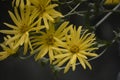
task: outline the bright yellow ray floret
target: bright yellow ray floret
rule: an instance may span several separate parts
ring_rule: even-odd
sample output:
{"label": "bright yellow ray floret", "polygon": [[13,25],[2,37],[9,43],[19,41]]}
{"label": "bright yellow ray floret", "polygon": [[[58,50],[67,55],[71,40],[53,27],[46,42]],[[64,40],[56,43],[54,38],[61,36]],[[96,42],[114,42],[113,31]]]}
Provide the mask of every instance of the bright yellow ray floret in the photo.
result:
{"label": "bright yellow ray floret", "polygon": [[31,8],[30,10],[29,6],[25,6],[24,4],[21,4],[19,8],[14,7],[16,8],[14,8],[14,13],[13,13],[10,11],[8,11],[11,18],[15,25],[10,24],[6,23],[4,23],[4,24],[11,29],[7,30],[0,30],[0,32],[7,34],[14,35],[14,36],[10,38],[10,39],[6,41],[6,45],[12,42],[13,41],[17,40],[17,42],[15,46],[14,44],[14,48],[18,48],[16,47],[20,46],[24,45],[24,53],[25,55],[28,49],[28,45],[32,51],[31,43],[29,39],[29,32],[31,31],[35,31],[40,29],[41,27],[42,26],[37,26],[36,28],[37,22],[35,20],[36,16],[35,18],[35,14],[32,14],[31,16]]}
{"label": "bright yellow ray floret", "polygon": [[54,9],[54,8],[58,6],[58,4],[53,4],[52,5],[51,0],[30,0],[31,3],[33,8],[33,13],[36,12],[38,13],[36,15],[39,19],[38,18],[39,22],[38,24],[42,24],[40,23],[43,22],[46,28],[49,29],[49,24],[48,23],[49,21],[54,23],[55,22],[55,18],[60,17],[62,17],[62,14]]}
{"label": "bright yellow ray floret", "polygon": [[52,63],[57,64],[57,66],[63,66],[61,65],[66,64],[64,72],[65,74],[70,68],[71,66],[73,71],[74,71],[76,67],[76,62],[79,61],[79,62],[85,70],[86,68],[86,64],[91,70],[92,68],[89,62],[87,60],[89,55],[89,57],[92,57],[97,56],[97,54],[93,52],[95,50],[99,48],[95,47],[91,47],[94,45],[95,38],[95,34],[90,33],[86,33],[88,32],[87,30],[83,31],[82,32],[82,27],[80,26],[76,31],[76,27],[73,28],[72,26],[68,35],[66,35],[66,40],[64,44],[63,49],[61,51],[64,53],[60,54],[59,54],[55,56],[56,60]]}

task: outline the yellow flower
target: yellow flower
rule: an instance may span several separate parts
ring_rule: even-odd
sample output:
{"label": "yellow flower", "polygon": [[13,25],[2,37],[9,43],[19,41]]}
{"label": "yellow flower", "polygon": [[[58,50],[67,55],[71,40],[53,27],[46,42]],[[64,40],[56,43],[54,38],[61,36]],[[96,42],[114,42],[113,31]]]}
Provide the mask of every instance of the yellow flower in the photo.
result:
{"label": "yellow flower", "polygon": [[[1,52],[0,53],[0,60],[3,60],[7,58],[7,57],[16,53],[18,49],[18,47],[16,48],[14,48],[15,42],[12,42],[7,45],[3,44],[5,43],[1,44],[0,45],[2,47],[3,51]],[[5,38],[4,38],[6,42],[9,38],[10,38],[12,37],[8,36]]]}
{"label": "yellow flower", "polygon": [[18,11],[18,10],[15,6],[14,10],[14,14],[10,11],[8,11],[11,18],[15,25],[10,24],[6,23],[4,23],[4,24],[11,29],[7,30],[0,30],[0,32],[7,34],[9,34],[14,35],[14,36],[10,38],[10,39],[6,41],[6,44],[8,44],[15,40],[17,40],[17,41],[16,45],[12,46],[15,48],[19,47],[17,46],[22,46],[24,43],[24,53],[25,55],[28,49],[28,45],[31,49],[32,51],[31,43],[29,39],[29,32],[31,31],[35,31],[41,28],[42,27],[35,27],[37,23],[38,22],[33,21],[35,20],[35,15],[33,15],[35,14],[31,15],[31,11],[29,7],[27,5],[26,8],[24,4],[21,4],[20,9],[20,11]]}
{"label": "yellow flower", "polygon": [[105,0],[105,3],[103,4],[108,5],[112,5],[119,4],[120,2],[120,0]]}
{"label": "yellow flower", "polygon": [[31,41],[33,44],[32,45],[34,49],[35,54],[37,51],[38,53],[38,54],[35,58],[35,60],[41,59],[43,57],[48,53],[50,60],[50,64],[54,59],[54,55],[58,53],[59,53],[61,52],[53,49],[54,48],[58,48],[62,45],[60,43],[66,38],[64,38],[66,31],[67,33],[67,29],[66,28],[69,22],[65,22],[61,24],[57,30],[55,30],[55,26],[52,22],[50,25],[49,23],[50,27],[49,29],[44,29],[47,31],[41,32],[43,31],[38,32],[41,34],[39,36],[37,32],[37,35],[31,37]]}
{"label": "yellow flower", "polygon": [[92,69],[91,66],[87,60],[89,55],[89,57],[97,56],[98,55],[92,52],[92,51],[97,49],[99,48],[93,47],[91,46],[94,45],[95,35],[96,34],[88,33],[87,34],[88,30],[82,31],[81,29],[82,27],[80,26],[76,31],[76,27],[72,28],[74,27],[71,27],[69,35],[70,36],[66,35],[66,42],[65,42],[62,50],[60,50],[64,52],[61,54],[56,55],[55,58],[58,59],[54,61],[53,64],[57,64],[58,67],[59,65],[59,67],[66,63],[67,61],[68,63],[66,65],[64,72],[65,74],[69,69],[71,66],[73,71],[74,71],[76,67],[76,65],[77,59],[85,70],[86,69],[86,65],[91,69]]}
{"label": "yellow flower", "polygon": [[49,29],[49,26],[48,21],[53,22],[55,21],[55,18],[60,17],[62,17],[62,14],[54,9],[57,5],[58,7],[58,4],[51,4],[51,0],[30,0],[31,3],[33,7],[33,13],[36,12],[37,12],[36,16],[38,16],[39,20],[38,18],[39,22],[38,24],[41,24],[42,20],[44,24],[47,29]]}

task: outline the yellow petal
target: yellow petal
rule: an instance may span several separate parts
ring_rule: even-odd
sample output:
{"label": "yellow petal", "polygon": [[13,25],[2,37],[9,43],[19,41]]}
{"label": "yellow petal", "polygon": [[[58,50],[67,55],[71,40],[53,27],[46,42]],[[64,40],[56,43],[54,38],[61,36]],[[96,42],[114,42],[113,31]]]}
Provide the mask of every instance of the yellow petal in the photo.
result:
{"label": "yellow petal", "polygon": [[68,27],[66,26],[70,23],[69,22],[65,22],[63,23],[62,23],[56,31],[55,34],[59,34],[66,28],[64,27]]}
{"label": "yellow petal", "polygon": [[3,44],[0,44],[0,45],[3,49],[5,51],[10,49],[5,45]]}
{"label": "yellow petal", "polygon": [[28,5],[32,4],[30,2],[30,0],[26,0],[27,5]]}
{"label": "yellow petal", "polygon": [[33,48],[31,43],[29,39],[29,46],[32,54],[33,51]]}
{"label": "yellow petal", "polygon": [[49,54],[48,52],[50,60],[50,65],[54,59],[54,56],[53,51],[49,46]]}
{"label": "yellow petal", "polygon": [[25,16],[25,11],[23,6],[25,5],[21,5],[20,10],[21,20],[24,20]]}
{"label": "yellow petal", "polygon": [[83,68],[86,69],[86,66],[84,61],[83,58],[82,58],[78,56],[78,59]]}
{"label": "yellow petal", "polygon": [[[17,20],[20,21],[21,21],[21,19],[19,13],[18,14],[18,10],[15,6],[14,10],[16,17]],[[20,0],[18,0],[18,1],[19,1]]]}
{"label": "yellow petal", "polygon": [[86,35],[81,37],[80,39],[81,41],[80,40],[81,43],[85,41],[86,38],[90,35],[92,34],[90,33],[86,34]]}
{"label": "yellow petal", "polygon": [[61,44],[63,44],[62,40],[58,39],[60,38],[54,37],[53,37],[55,40]]}
{"label": "yellow petal", "polygon": [[38,5],[39,1],[38,3],[38,0],[28,0],[34,5]]}
{"label": "yellow petal", "polygon": [[47,9],[48,10],[58,6],[58,4],[54,4],[47,6],[46,10]]}
{"label": "yellow petal", "polygon": [[15,0],[16,2],[15,6],[16,5],[18,7],[20,3],[21,0]]}
{"label": "yellow petal", "polygon": [[95,40],[94,36],[96,35],[92,35],[90,36],[80,45],[81,47],[87,45],[89,43],[93,42]]}
{"label": "yellow petal", "polygon": [[87,52],[83,51],[80,52],[87,56],[98,56],[98,54],[94,53]]}
{"label": "yellow petal", "polygon": [[60,17],[64,17],[62,14],[54,9],[52,9],[47,12],[54,18]]}
{"label": "yellow petal", "polygon": [[12,3],[12,8],[14,6],[15,0],[13,0]]}
{"label": "yellow petal", "polygon": [[8,11],[9,14],[14,23],[18,26],[20,25],[18,21],[14,15],[11,11]]}
{"label": "yellow petal", "polygon": [[25,56],[28,50],[28,47],[29,41],[28,37],[26,37],[24,45],[24,51],[23,53]]}
{"label": "yellow petal", "polygon": [[[23,0],[20,0],[21,1],[20,4],[20,8],[24,9],[25,8],[25,4]],[[16,0],[18,1],[20,1],[18,0]]]}
{"label": "yellow petal", "polygon": [[54,65],[58,63],[64,59],[59,59],[55,60],[52,64],[54,64]]}
{"label": "yellow petal", "polygon": [[74,54],[71,60],[72,70],[75,71],[76,65],[76,59],[77,61],[76,57],[77,59],[76,54]]}
{"label": "yellow petal", "polygon": [[72,70],[75,71],[76,67],[76,62],[72,64]]}
{"label": "yellow petal", "polygon": [[55,47],[51,47],[55,50],[61,51],[65,52],[69,52],[67,51],[69,50],[60,48]]}
{"label": "yellow petal", "polygon": [[43,18],[43,19],[46,29],[50,29],[49,28],[48,22],[46,18]]}
{"label": "yellow petal", "polygon": [[85,51],[91,52],[91,51],[99,49],[100,48],[87,48],[89,49],[85,49]]}
{"label": "yellow petal", "polygon": [[45,1],[42,0],[44,3],[46,7],[51,1],[52,0],[43,0]]}
{"label": "yellow petal", "polygon": [[7,52],[0,52],[0,61],[6,59],[9,55]]}
{"label": "yellow petal", "polygon": [[72,56],[70,62],[71,65],[75,63],[76,61],[76,54],[75,54],[73,55]]}
{"label": "yellow petal", "polygon": [[68,70],[69,70],[71,66],[70,61],[69,61],[66,66],[64,70],[64,73],[68,72]]}
{"label": "yellow petal", "polygon": [[15,26],[7,23],[3,23],[10,28],[15,29],[19,29]]}
{"label": "yellow petal", "polygon": [[[34,42],[36,43],[32,43],[32,46],[40,45],[44,43],[45,42]],[[32,42],[33,42],[33,41],[32,40]]]}
{"label": "yellow petal", "polygon": [[79,53],[77,55],[80,57],[87,59],[88,58],[84,55]]}
{"label": "yellow petal", "polygon": [[82,39],[86,36],[87,38],[88,34],[89,34],[91,33],[85,34],[89,31],[87,30],[86,30],[81,34],[79,35],[81,35],[80,39]]}
{"label": "yellow petal", "polygon": [[76,38],[80,39],[78,38],[80,38],[80,34],[81,32],[82,26],[79,26],[76,34]]}
{"label": "yellow petal", "polygon": [[56,58],[62,58],[67,57],[71,55],[70,53],[67,53],[63,54],[59,54],[54,57]]}
{"label": "yellow petal", "polygon": [[14,30],[0,30],[1,33],[10,34],[15,34],[19,32],[15,30]]}
{"label": "yellow petal", "polygon": [[5,44],[7,45],[8,44],[15,40],[16,40],[20,37],[19,33],[18,35],[16,35],[7,40]]}
{"label": "yellow petal", "polygon": [[34,49],[34,53],[36,53],[41,50],[45,47],[47,46],[43,44],[44,45],[39,46],[41,47],[36,46],[38,47]]}
{"label": "yellow petal", "polygon": [[92,68],[90,64],[87,60],[83,59],[83,60],[87,66],[88,66],[91,71],[92,69]]}
{"label": "yellow petal", "polygon": [[48,47],[46,47],[42,49],[35,58],[35,62],[36,61],[39,59],[40,59],[47,54],[48,51]]}
{"label": "yellow petal", "polygon": [[47,19],[52,22],[54,22],[54,20],[49,14],[45,13],[44,15],[46,18]]}
{"label": "yellow petal", "polygon": [[22,46],[25,41],[26,37],[29,37],[25,35],[25,34],[23,35],[22,35],[16,44],[15,43],[14,49],[18,47],[18,46]]}
{"label": "yellow petal", "polygon": [[66,61],[70,59],[70,55],[69,57],[67,57],[61,60],[57,65],[58,66],[62,66]]}

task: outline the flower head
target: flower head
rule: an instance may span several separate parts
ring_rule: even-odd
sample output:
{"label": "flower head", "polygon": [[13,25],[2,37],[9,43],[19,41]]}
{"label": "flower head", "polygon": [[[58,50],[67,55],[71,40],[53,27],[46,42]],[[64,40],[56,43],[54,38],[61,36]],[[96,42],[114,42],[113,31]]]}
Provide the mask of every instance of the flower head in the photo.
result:
{"label": "flower head", "polygon": [[120,0],[105,0],[105,3],[103,4],[108,5],[115,5],[120,3]]}
{"label": "flower head", "polygon": [[[0,53],[0,60],[3,60],[7,58],[7,57],[16,53],[18,49],[18,47],[16,48],[14,48],[14,46],[16,42],[14,42],[16,41],[12,42],[7,45],[4,44],[6,43],[0,44],[1,48],[2,46],[3,51],[1,52]],[[12,37],[8,36],[4,38],[6,42],[9,38],[10,38]]]}
{"label": "flower head", "polygon": [[51,0],[30,0],[31,3],[33,7],[33,13],[37,13],[36,16],[38,16],[39,19],[38,19],[40,23],[37,24],[41,24],[42,20],[44,24],[47,29],[49,29],[49,26],[48,21],[53,22],[54,22],[54,19],[58,17],[62,17],[62,14],[54,9],[54,8],[59,5],[55,4],[51,4]]}
{"label": "flower head", "polygon": [[54,59],[54,55],[58,53],[60,53],[60,51],[52,49],[54,48],[58,48],[57,49],[60,47],[60,43],[65,39],[64,36],[65,38],[65,33],[68,31],[64,28],[66,28],[68,24],[68,22],[65,22],[61,24],[57,30],[55,29],[55,25],[52,23],[48,24],[50,25],[50,28],[48,29],[44,29],[47,31],[44,32],[40,31],[40,33],[39,31],[40,35],[36,35],[31,37],[31,41],[33,44],[32,45],[34,49],[35,52],[38,52],[38,54],[35,58],[35,60],[41,59],[43,57],[48,53],[50,60],[51,63]]}
{"label": "flower head", "polygon": [[52,63],[57,64],[57,66],[61,66],[65,63],[67,62],[67,64],[65,68],[64,73],[65,73],[70,69],[68,68],[72,67],[73,71],[75,70],[76,66],[77,59],[85,70],[86,68],[86,64],[91,70],[91,66],[87,60],[89,55],[89,57],[97,56],[98,55],[92,52],[92,51],[97,49],[97,47],[92,47],[93,44],[94,46],[95,34],[89,33],[88,34],[86,29],[84,32],[80,29],[82,28],[81,26],[76,30],[75,26],[74,28],[72,27],[71,26],[70,32],[67,36],[66,34],[66,42],[64,44],[63,49],[65,50],[61,50],[64,52],[61,54],[59,54],[54,57],[58,60],[54,60],[56,61]]}
{"label": "flower head", "polygon": [[10,24],[6,23],[4,23],[4,24],[11,29],[7,30],[0,30],[0,32],[7,34],[13,35],[13,37],[11,37],[8,41],[7,39],[6,44],[8,44],[15,40],[19,41],[15,44],[17,45],[14,45],[14,48],[18,48],[16,47],[21,46],[24,44],[24,53],[26,53],[28,48],[28,45],[31,49],[32,51],[31,44],[29,38],[29,32],[32,31],[37,31],[35,30],[42,28],[40,27],[36,27],[37,22],[35,22],[35,18],[34,14],[32,15],[31,16],[31,11],[29,7],[30,6],[26,6],[23,4],[22,3],[18,12],[18,8],[15,7],[14,9],[14,13],[13,13],[10,11],[8,11],[11,18],[15,25]]}

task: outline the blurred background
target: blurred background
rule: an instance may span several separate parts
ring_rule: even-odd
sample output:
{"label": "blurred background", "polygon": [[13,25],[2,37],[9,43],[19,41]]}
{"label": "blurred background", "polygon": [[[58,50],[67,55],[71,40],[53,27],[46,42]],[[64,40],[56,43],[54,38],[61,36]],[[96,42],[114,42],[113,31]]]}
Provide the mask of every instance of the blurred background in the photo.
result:
{"label": "blurred background", "polygon": [[[73,72],[70,70],[67,74],[63,74],[63,71],[61,71],[57,74],[54,74],[51,69],[49,64],[44,65],[38,64],[38,63],[34,61],[33,57],[23,60],[17,58],[13,56],[11,56],[5,60],[1,61],[0,62],[0,80],[120,80],[120,41],[116,41],[118,42],[113,43],[102,56],[94,60],[90,61],[91,64],[93,69],[91,70],[88,69],[84,70],[83,69],[79,64],[74,72]],[[112,41],[115,36],[113,32],[115,29],[118,33],[119,32],[120,24],[120,13],[116,12],[113,13],[113,14],[108,17],[105,21],[96,28],[96,35],[99,39],[104,40],[109,42]],[[89,25],[93,26],[107,14],[108,13],[105,13],[101,14],[98,10],[98,13],[90,13],[91,15],[94,14],[94,16],[89,18],[84,16],[72,15],[71,16],[67,18],[70,22],[78,26],[80,25],[89,26]],[[12,23],[8,13],[8,10],[12,10],[11,1],[12,0],[0,0],[0,29],[6,29],[5,25],[3,25],[3,22],[7,22]],[[82,10],[86,9],[87,10],[90,5],[91,7],[91,4],[88,4],[84,3],[86,4],[82,4],[78,9],[78,10]],[[62,6],[61,9],[64,15],[69,9],[66,7],[68,6]],[[3,40],[3,36],[5,36],[4,34],[0,33],[0,42],[4,41]],[[107,9],[111,9],[115,7],[116,6],[103,6]],[[94,0],[90,2],[87,3],[94,3],[93,2]],[[120,7],[117,9],[120,10]],[[98,6],[99,8],[99,5]]]}

